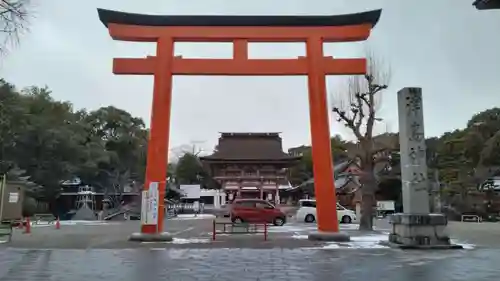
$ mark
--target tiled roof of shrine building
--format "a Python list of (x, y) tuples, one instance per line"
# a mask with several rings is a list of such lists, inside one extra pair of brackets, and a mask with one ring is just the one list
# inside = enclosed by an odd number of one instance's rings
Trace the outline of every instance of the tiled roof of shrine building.
[(273, 133), (221, 133), (216, 150), (212, 155), (201, 157), (201, 160), (208, 161), (240, 160), (255, 161), (295, 161), (300, 159), (300, 157), (291, 156), (284, 152), (283, 153), (282, 140), (279, 133)]
[(500, 9), (500, 0), (475, 0), (473, 3), (474, 6), (479, 10), (485, 10), (496, 9)]

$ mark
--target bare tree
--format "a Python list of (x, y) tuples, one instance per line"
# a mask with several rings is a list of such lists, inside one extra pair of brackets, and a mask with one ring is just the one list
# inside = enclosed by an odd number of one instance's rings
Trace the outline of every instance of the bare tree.
[(171, 148), (169, 151), (169, 162), (176, 163), (177, 163), (179, 159), (185, 155), (187, 153), (197, 156), (206, 152), (204, 148), (200, 145), (205, 143), (205, 141), (191, 141), (190, 144), (185, 144)]
[(0, 31), (3, 35), (3, 41), (0, 45), (0, 52), (2, 53), (6, 51), (6, 45), (11, 42), (17, 43), (19, 39), (21, 32), (27, 29), (28, 17), (29, 13), (28, 8), (30, 0), (0, 0)]
[(357, 140), (355, 155), (350, 155), (359, 158), (362, 171), (360, 175), (361, 191), (361, 209), (360, 230), (373, 230), (373, 211), (375, 204), (375, 194), (377, 187), (377, 183), (374, 170), (375, 166), (375, 153), (379, 152), (379, 147), (374, 142), (374, 131), (376, 123), (383, 120), (377, 116), (381, 103), (381, 92), (387, 89), (390, 78), (390, 71), (389, 67), (384, 65), (380, 60), (376, 60), (372, 54), (368, 54), (367, 59), (368, 65), (367, 74), (363, 76), (353, 76), (349, 78), (345, 91), (335, 95), (333, 101), (333, 111), (338, 119), (336, 120), (342, 123), (353, 133)]
[(105, 191), (107, 198), (110, 202), (112, 206), (116, 208), (120, 206), (123, 199), (123, 195), (126, 186), (131, 184), (130, 176), (130, 172), (131, 171), (127, 170), (123, 172), (115, 171), (110, 175), (109, 181), (110, 185), (108, 185)]

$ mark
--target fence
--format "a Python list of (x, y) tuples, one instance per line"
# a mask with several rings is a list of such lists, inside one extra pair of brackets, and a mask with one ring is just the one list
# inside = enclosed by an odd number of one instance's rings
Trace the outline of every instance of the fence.
[[(242, 223), (222, 222), (218, 222), (214, 219), (213, 221), (212, 240), (216, 241), (216, 234), (255, 234), (262, 233), (264, 236), (264, 240), (267, 241), (268, 235), (268, 226), (266, 222), (260, 223)], [(217, 226), (222, 226), (222, 229), (218, 229)]]
[(174, 210), (175, 214), (186, 214), (203, 213), (204, 211), (204, 206), (203, 204), (199, 204), (199, 210), (196, 210), (195, 205), (196, 204), (190, 203), (178, 203), (176, 204), (168, 204), (167, 207), (168, 210)]
[(461, 217), (461, 221), (464, 222), (471, 221), (479, 223), (482, 222), (481, 216), (480, 218), (478, 215), (462, 215)]

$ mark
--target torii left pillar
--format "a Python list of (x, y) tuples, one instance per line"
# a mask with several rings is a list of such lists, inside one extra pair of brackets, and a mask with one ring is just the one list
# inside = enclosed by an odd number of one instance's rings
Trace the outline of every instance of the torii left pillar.
[[(138, 241), (169, 241), (173, 240), (172, 236), (167, 232), (163, 232), (165, 211), (164, 200), (165, 194), (168, 163), (168, 141), (161, 140), (169, 140), (170, 126), (172, 88), (173, 78), (172, 80), (171, 66), (174, 55), (174, 43), (173, 38), (158, 38), (154, 71), (154, 82), (152, 108), (149, 140), (147, 154), (147, 159), (148, 163), (155, 163), (154, 165), (148, 164), (146, 167), (146, 181), (145, 185), (151, 190), (151, 185), (156, 185), (158, 197), (157, 208), (156, 207), (157, 216), (156, 220), (153, 224), (145, 223), (141, 223), (141, 232), (132, 234), (129, 240)], [(146, 221), (141, 217), (141, 221)]]

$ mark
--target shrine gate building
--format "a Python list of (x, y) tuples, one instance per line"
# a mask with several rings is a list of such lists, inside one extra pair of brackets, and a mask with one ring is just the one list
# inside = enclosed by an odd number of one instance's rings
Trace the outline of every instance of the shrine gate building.
[(275, 204), (280, 204), (280, 192), (290, 187), (288, 179), (288, 168), (298, 163), (301, 157), (291, 156), (284, 152), (282, 146), (282, 140), (279, 133), (221, 133), (215, 152), (212, 155), (201, 157), (201, 160), (208, 169), (212, 177), (221, 184), (223, 190), (226, 194), (226, 201), (230, 202), (237, 198), (258, 198), (268, 200)]

